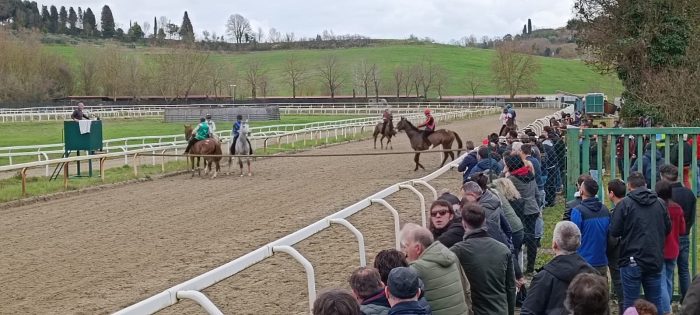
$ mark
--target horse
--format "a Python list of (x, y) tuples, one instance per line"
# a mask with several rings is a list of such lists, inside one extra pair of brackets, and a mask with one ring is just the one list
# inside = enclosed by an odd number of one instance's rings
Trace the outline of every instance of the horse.
[[(204, 157), (204, 161), (205, 175), (212, 171), (212, 162), (216, 165), (215, 169), (211, 178), (216, 178), (220, 169), (220, 163), (222, 152), (220, 142), (215, 139), (209, 138), (210, 139), (201, 140), (195, 143), (190, 150), (190, 155), (218, 155), (218, 157)], [(196, 164), (199, 176), (201, 176), (201, 169), (199, 168), (200, 162), (200, 156), (190, 156), (192, 175), (194, 178), (195, 170), (195, 157), (197, 161)], [(189, 140), (192, 135), (194, 128), (190, 125), (185, 125), (185, 138)]]
[[(232, 143), (230, 147), (230, 154), (234, 155), (252, 155), (252, 149), (248, 140), (249, 126), (247, 120), (241, 126), (238, 137), (236, 143)], [(251, 167), (251, 163), (250, 158), (245, 158), (248, 168), (248, 176), (252, 176)], [(240, 157), (237, 158), (241, 173), (240, 176), (243, 177), (243, 159)], [(232, 159), (233, 158), (229, 157), (228, 165), (230, 170), (232, 163)]]
[(374, 140), (374, 149), (376, 149), (376, 143), (377, 137), (380, 133), (382, 136), (380, 142), (381, 149), (384, 149), (383, 142), (384, 138), (388, 138), (387, 145), (388, 150), (390, 143), (393, 150), (393, 144), (391, 143), (391, 139), (396, 133), (393, 123), (393, 117), (394, 116), (390, 115), (386, 126), (383, 131), (382, 129), (384, 122), (382, 121), (378, 123), (375, 127), (373, 134)]
[[(397, 125), (397, 130), (401, 131), (405, 131), (409, 139), (411, 146), (414, 151), (424, 151), (438, 146), (441, 145), (443, 149), (448, 150), (452, 149), (452, 144), (456, 139), (458, 148), (457, 150), (457, 156), (459, 156), (463, 144), (459, 136), (456, 132), (444, 129), (437, 130), (432, 133), (426, 138), (420, 130), (403, 117), (401, 119)], [(449, 151), (447, 152), (443, 152), (443, 159), (440, 166), (442, 167), (445, 163), (449, 155), (453, 161), (455, 158), (454, 152)], [(420, 152), (415, 153), (414, 161), (416, 164), (414, 171), (417, 171), (419, 167), (425, 170), (423, 166), (419, 161)]]

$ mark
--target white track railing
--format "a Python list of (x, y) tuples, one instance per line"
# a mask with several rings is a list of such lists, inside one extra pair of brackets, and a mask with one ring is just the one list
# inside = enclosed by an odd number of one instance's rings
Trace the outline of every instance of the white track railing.
[(560, 119), (565, 114), (574, 114), (574, 107), (575, 106), (571, 105), (567, 107), (550, 115), (538, 119), (531, 123), (522, 130), (527, 129), (532, 130), (535, 134), (540, 135), (545, 127), (550, 125), (550, 118)]
[[(86, 111), (91, 114), (106, 118), (149, 117), (158, 117), (164, 114), (165, 109), (198, 107), (205, 108), (244, 107), (279, 106), (281, 113), (290, 114), (296, 113), (301, 114), (309, 114), (313, 113), (322, 114), (376, 114), (388, 106), (398, 111), (429, 107), (434, 110), (474, 108), (488, 106), (500, 106), (506, 102), (483, 102), (451, 101), (449, 102), (393, 102), (386, 105), (374, 103), (277, 103), (251, 104), (204, 104), (182, 105), (122, 105), (86, 106)], [(0, 122), (46, 121), (70, 119), (74, 106), (53, 106), (49, 107), (0, 108)], [(560, 103), (553, 101), (545, 101), (543, 102), (511, 102), (515, 107), (520, 108), (528, 107), (533, 108), (560, 108)]]
[[(364, 133), (367, 127), (375, 126), (380, 120), (375, 117), (369, 117), (345, 120), (318, 122), (302, 124), (292, 124), (257, 127), (252, 127), (250, 139), (255, 147), (261, 147), (267, 149), (268, 145), (272, 145), (271, 140), (275, 140), (276, 145), (291, 144), (300, 141), (315, 141), (353, 134)], [(103, 141), (103, 150), (108, 153), (115, 151), (120, 152), (123, 156), (125, 165), (129, 163), (128, 156), (133, 154), (133, 150), (139, 150), (148, 148), (156, 150), (172, 146), (182, 146), (186, 143), (184, 135), (165, 135), (163, 136), (149, 136), (108, 139)], [(26, 163), (20, 164), (13, 163), (13, 157), (37, 157), (37, 161), (50, 160), (50, 154), (54, 157), (64, 154), (64, 144), (48, 144), (46, 145), (0, 147), (0, 159), (6, 158), (9, 165), (17, 165), (16, 169), (22, 169)], [(478, 109), (459, 110), (434, 114), (437, 121), (444, 121), (493, 114), (500, 110), (497, 108), (490, 107)], [(226, 130), (216, 132), (222, 142), (231, 138), (231, 130)], [(405, 117), (415, 123), (421, 119), (423, 114), (414, 114)], [(48, 177), (49, 168), (47, 164), (45, 171)]]
[[(315, 273), (312, 266), (305, 257), (298, 253), (292, 246), (330, 227), (332, 223), (341, 222), (357, 236), (359, 247), (360, 266), (365, 266), (364, 239), (359, 231), (345, 219), (375, 204), (381, 205), (391, 213), (394, 223), (395, 246), (399, 249), (399, 233), (400, 225), (398, 212), (385, 200), (390, 196), (404, 189), (410, 190), (419, 196), (421, 214), (423, 226), (426, 226), (426, 207), (424, 195), (413, 187), (417, 185), (426, 187), (432, 192), (432, 200), (438, 199), (437, 190), (428, 182), (457, 167), (466, 154), (463, 155), (434, 172), (422, 178), (398, 183), (361, 200), (350, 206), (280, 239), (267, 244), (224, 265), (177, 285), (117, 312), (115, 314), (119, 315), (142, 314), (152, 314), (175, 304), (182, 298), (181, 292), (200, 292), (219, 282), (231, 277), (251, 266), (263, 261), (279, 252), (284, 252), (291, 255), (304, 266), (307, 277), (307, 283), (309, 306), (310, 311), (316, 296), (315, 287)], [(199, 296), (200, 300), (194, 300), (210, 314), (219, 314), (219, 311), (208, 298)]]

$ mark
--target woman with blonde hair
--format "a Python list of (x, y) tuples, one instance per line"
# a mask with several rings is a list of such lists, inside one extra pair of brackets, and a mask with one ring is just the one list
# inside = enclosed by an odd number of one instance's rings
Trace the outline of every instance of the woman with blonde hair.
[[(511, 228), (512, 234), (512, 240), (514, 249), (513, 256), (517, 258), (513, 259), (518, 262), (518, 257), (521, 251), (524, 237), (524, 226), (512, 207), (511, 202), (515, 201), (521, 198), (521, 195), (511, 181), (505, 178), (500, 178), (493, 181), (491, 185), (491, 191), (495, 193), (500, 199), (503, 212)], [(516, 279), (522, 279), (522, 269), (519, 263), (515, 264)]]

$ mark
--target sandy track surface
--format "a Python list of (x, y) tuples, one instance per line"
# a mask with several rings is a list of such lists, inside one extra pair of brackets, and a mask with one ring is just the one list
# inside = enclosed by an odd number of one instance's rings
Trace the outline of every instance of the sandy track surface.
[[(422, 162), (429, 170), (413, 172), (413, 155), (346, 157), (268, 159), (254, 163), (254, 177), (225, 176), (212, 180), (184, 175), (109, 189), (0, 211), (0, 302), (0, 314), (99, 314), (113, 312), (225, 263), (341, 209), (394, 183), (424, 176), (437, 168), (440, 160), (439, 154), (422, 155)], [(204, 291), (226, 314), (305, 314), (308, 310), (306, 279), (302, 267), (285, 254), (279, 254)], [(357, 244), (351, 233), (341, 226), (335, 226), (295, 246), (314, 266), (317, 276), (317, 288), (346, 287), (348, 274), (359, 264)], [(388, 210), (374, 206), (349, 218), (365, 236), (368, 265), (379, 250), (393, 247), (393, 224)], [(499, 127), (496, 115), (442, 126), (458, 132), (463, 140), (478, 140)], [(410, 192), (402, 191), (387, 199), (400, 212), (402, 221), (420, 222), (418, 199)], [(318, 153), (374, 152), (370, 140), (314, 150)], [(460, 174), (453, 170), (432, 183), (438, 188), (458, 189)], [(195, 303), (185, 301), (162, 312), (168, 314), (203, 313)], [(519, 110), (519, 118), (523, 123), (549, 114), (552, 110)], [(400, 134), (395, 140), (394, 150), (410, 149), (406, 135)]]

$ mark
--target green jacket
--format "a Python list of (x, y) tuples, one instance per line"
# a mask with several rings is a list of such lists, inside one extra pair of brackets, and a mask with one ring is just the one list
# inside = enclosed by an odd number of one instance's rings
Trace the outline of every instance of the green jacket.
[[(471, 292), (465, 292), (466, 287), (468, 291), (468, 282), (461, 271), (457, 256), (441, 243), (436, 241), (429, 246), (417, 260), (409, 263), (409, 267), (413, 268), (417, 272), (424, 283), (425, 291), (425, 296), (435, 315), (448, 315), (469, 314), (469, 307), (466, 301), (466, 296)], [(465, 286), (462, 279), (466, 282)]]
[(507, 219), (513, 233), (525, 229), (520, 219), (515, 212), (513, 208), (510, 204), (510, 201), (506, 198), (500, 192), (494, 188), (491, 188), (490, 191), (497, 195), (501, 202), (502, 207), (504, 214)]
[(208, 138), (209, 136), (209, 127), (207, 123), (205, 122), (201, 123), (200, 123), (197, 129), (195, 137), (198, 140), (203, 140)]
[(449, 248), (458, 258), (472, 287), (473, 312), (477, 315), (513, 315), (515, 307), (515, 278), (512, 254), (506, 246), (490, 237), (484, 228), (466, 232), (464, 240)]

